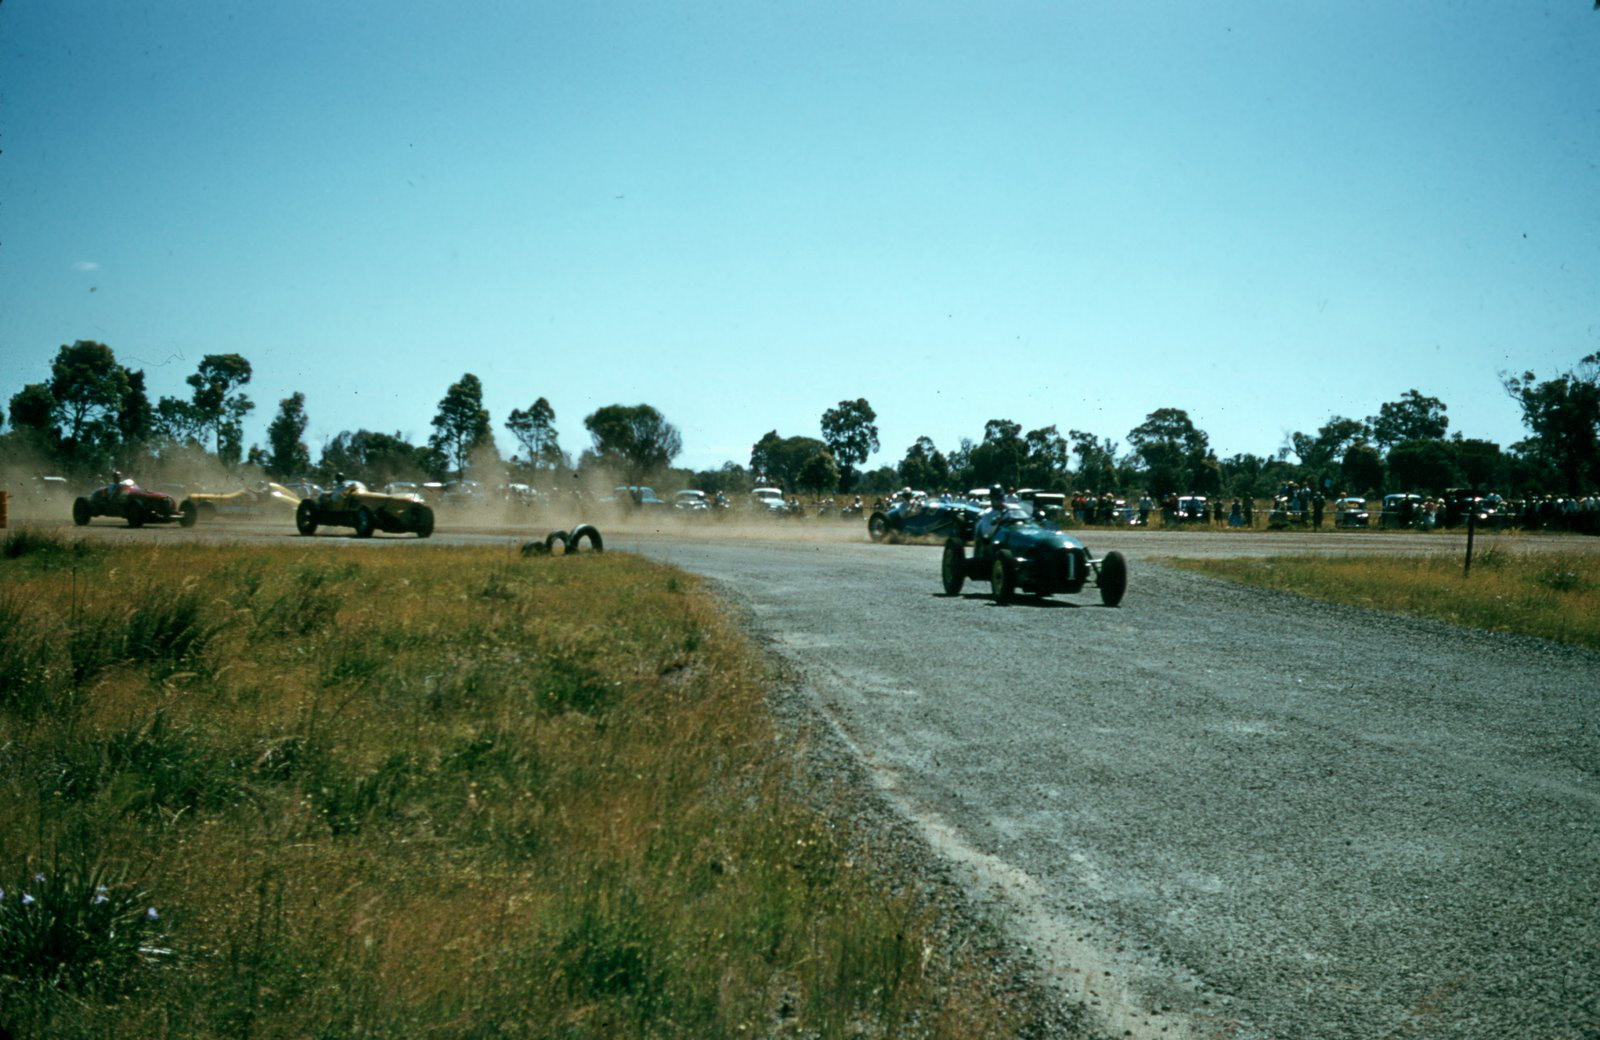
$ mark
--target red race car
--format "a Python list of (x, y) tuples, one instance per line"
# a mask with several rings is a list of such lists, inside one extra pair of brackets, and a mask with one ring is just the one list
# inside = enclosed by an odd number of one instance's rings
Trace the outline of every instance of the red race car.
[(165, 523), (177, 521), (188, 527), (194, 522), (194, 513), (181, 511), (172, 495), (140, 488), (132, 478), (122, 478), (120, 476), (110, 484), (97, 489), (87, 497), (77, 497), (73, 504), (72, 514), (75, 525), (86, 526), (94, 516), (108, 516), (124, 518), (130, 527), (140, 527), (147, 523)]

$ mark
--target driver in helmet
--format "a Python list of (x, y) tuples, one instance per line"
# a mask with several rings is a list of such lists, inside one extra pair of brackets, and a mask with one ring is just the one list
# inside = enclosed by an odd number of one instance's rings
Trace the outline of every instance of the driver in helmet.
[(981, 544), (992, 540), (994, 534), (1001, 525), (1008, 512), (1005, 489), (1000, 484), (994, 484), (989, 491), (989, 508), (981, 513), (975, 526), (975, 541)]

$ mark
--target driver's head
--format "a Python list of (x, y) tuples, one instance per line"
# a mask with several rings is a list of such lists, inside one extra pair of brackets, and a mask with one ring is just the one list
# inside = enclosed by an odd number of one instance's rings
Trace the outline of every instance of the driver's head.
[(989, 491), (989, 498), (991, 506), (997, 509), (1001, 509), (1005, 507), (1005, 492), (1003, 486), (997, 484), (992, 486)]

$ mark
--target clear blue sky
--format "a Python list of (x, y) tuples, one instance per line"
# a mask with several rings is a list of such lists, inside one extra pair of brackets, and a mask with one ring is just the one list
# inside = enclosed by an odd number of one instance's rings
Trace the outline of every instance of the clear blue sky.
[(722, 3), (7, 0), (0, 20), (0, 401), (44, 375), (58, 346), (95, 338), (150, 376), (152, 396), (178, 393), (204, 353), (243, 353), (255, 366), (247, 442), (260, 442), (282, 396), (306, 393), (313, 455), (338, 430), (364, 427), (425, 440), (440, 397), (466, 371), (479, 375), (503, 451), (508, 411), (548, 397), (568, 451), (589, 445), (581, 418), (603, 404), (650, 402), (682, 430), (685, 466), (743, 462), (763, 432), (817, 436), (824, 409), (863, 396), (876, 408), (883, 449), (868, 465), (895, 463), (919, 434), (948, 450), (993, 419), (1089, 430), (1118, 441), (1157, 407), (1185, 408), (1221, 455), (1275, 452), (1291, 430), (1312, 431), (1333, 414), (1364, 418), (1412, 387), (1446, 402), (1452, 430), (1508, 444), (1526, 435), (1499, 372), (1559, 373), (1600, 347), (1600, 21), (1590, 1), (1119, 3)]

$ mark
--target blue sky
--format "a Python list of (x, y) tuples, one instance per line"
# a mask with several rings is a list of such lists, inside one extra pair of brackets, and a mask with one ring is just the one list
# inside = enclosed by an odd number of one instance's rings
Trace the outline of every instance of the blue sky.
[(1532, 369), (1547, 378), (1600, 348), (1600, 16), (1589, 1), (1391, 3), (493, 3), (8, 0), (0, 19), (0, 401), (43, 376), (60, 344), (96, 338), (148, 375), (153, 395), (178, 394), (203, 354), (241, 352), (255, 367), (247, 441), (260, 442), (282, 396), (306, 393), (312, 454), (337, 431), (363, 427), (425, 439), (440, 397), (466, 371), (478, 374), (504, 451), (506, 414), (548, 397), (568, 451), (588, 446), (582, 416), (608, 403), (653, 403), (683, 432), (682, 465), (742, 464), (763, 432), (818, 436), (820, 415), (843, 399), (867, 398), (877, 411), (882, 449), (868, 464), (894, 463), (920, 434), (947, 450), (994, 418), (1089, 431), (1119, 441), (1157, 407), (1185, 408), (1221, 455), (1271, 452), (1335, 414), (1363, 418), (1413, 387), (1446, 402), (1452, 430), (1509, 444), (1526, 434), (1498, 374)]

